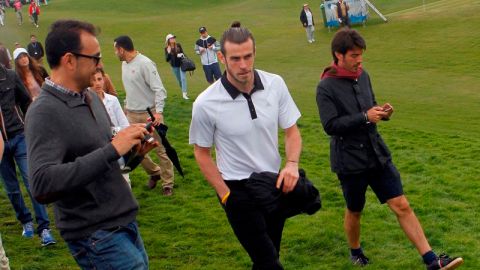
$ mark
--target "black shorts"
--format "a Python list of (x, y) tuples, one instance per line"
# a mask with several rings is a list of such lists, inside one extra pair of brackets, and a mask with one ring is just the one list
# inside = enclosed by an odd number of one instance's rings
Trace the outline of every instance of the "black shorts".
[(388, 162), (383, 168), (372, 169), (358, 174), (339, 174), (337, 175), (341, 183), (343, 193), (346, 203), (348, 209), (353, 212), (360, 212), (363, 210), (365, 203), (365, 194), (368, 186), (370, 186), (382, 204), (388, 200), (403, 195), (403, 190), (400, 175), (398, 171), (392, 162)]

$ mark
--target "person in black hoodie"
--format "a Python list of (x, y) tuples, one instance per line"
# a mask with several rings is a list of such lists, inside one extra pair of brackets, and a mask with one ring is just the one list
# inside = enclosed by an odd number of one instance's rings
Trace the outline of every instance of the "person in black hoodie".
[(353, 264), (363, 266), (369, 264), (369, 260), (364, 254), (360, 244), (360, 219), (365, 203), (365, 194), (368, 186), (370, 186), (382, 204), (386, 203), (395, 214), (402, 229), (422, 257), (428, 270), (447, 269), (454, 269), (463, 263), (463, 258), (451, 258), (444, 254), (437, 256), (432, 250), (427, 240), (420, 223), (410, 206), (403, 192), (400, 175), (392, 161), (391, 154), (377, 130), (377, 125), (382, 121), (389, 120), (394, 111), (392, 105), (388, 103), (377, 105), (368, 73), (362, 68), (362, 56), (367, 44), (357, 31), (345, 28), (335, 34), (331, 44), (331, 50), (334, 61), (323, 73), (317, 89), (317, 102), (322, 125), (326, 133), (331, 136), (330, 143), (331, 170), (336, 173), (340, 181), (347, 208), (345, 214), (344, 226), (351, 252), (351, 259)]
[(0, 128), (2, 133), (5, 146), (3, 157), (0, 167), (0, 173), (9, 199), (16, 213), (16, 217), (21, 223), (23, 227), (22, 235), (26, 238), (32, 238), (34, 235), (34, 228), (32, 215), (26, 206), (20, 188), (16, 170), (16, 165), (20, 173), (24, 184), (32, 202), (38, 227), (37, 232), (41, 239), (41, 244), (44, 246), (56, 243), (50, 232), (49, 226), (50, 222), (48, 216), (45, 206), (40, 204), (33, 198), (28, 181), (27, 164), (27, 152), (24, 134), (24, 116), (31, 102), (31, 97), (16, 72), (7, 68), (2, 64), (0, 64)]

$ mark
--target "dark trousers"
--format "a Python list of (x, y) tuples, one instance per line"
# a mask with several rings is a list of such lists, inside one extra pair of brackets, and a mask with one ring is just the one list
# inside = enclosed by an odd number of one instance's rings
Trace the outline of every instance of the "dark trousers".
[(271, 270), (284, 269), (279, 260), (280, 245), (283, 229), (286, 219), (281, 215), (275, 213), (269, 214), (264, 213), (253, 201), (251, 197), (248, 193), (244, 185), (245, 181), (226, 181), (231, 193), (224, 208), (230, 224), (237, 238), (249, 255), (253, 263), (252, 269), (256, 270), (265, 269)]

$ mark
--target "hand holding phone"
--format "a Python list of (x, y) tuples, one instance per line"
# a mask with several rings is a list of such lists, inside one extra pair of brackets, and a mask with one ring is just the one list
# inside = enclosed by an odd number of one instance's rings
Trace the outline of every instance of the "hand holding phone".
[[(143, 143), (145, 142), (152, 143), (154, 140), (153, 136), (149, 134), (146, 134), (143, 139), (142, 142)], [(146, 124), (145, 129), (147, 129), (148, 132), (151, 132), (151, 127), (152, 129), (153, 122), (150, 122)]]

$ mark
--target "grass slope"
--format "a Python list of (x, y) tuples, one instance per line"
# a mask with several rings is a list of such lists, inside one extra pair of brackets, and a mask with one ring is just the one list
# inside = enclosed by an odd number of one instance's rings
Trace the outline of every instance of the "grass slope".
[[(206, 1), (172, 1), (154, 0), (134, 1), (52, 0), (49, 6), (43, 8), (38, 30), (28, 24), (18, 27), (11, 9), (7, 11), (7, 27), (0, 28), (0, 41), (12, 48), (14, 42), (28, 43), (30, 33), (36, 33), (43, 42), (49, 24), (59, 18), (74, 18), (91, 21), (102, 28), (100, 39), (105, 67), (118, 89), (122, 89), (120, 64), (113, 54), (112, 39), (121, 34), (131, 34), (137, 48), (156, 62), (169, 94), (166, 111), (166, 121), (170, 126), (170, 140), (177, 149), (186, 173), (184, 180), (177, 176), (175, 195), (170, 198), (162, 197), (160, 190), (149, 191), (144, 186), (147, 175), (140, 169), (132, 173), (133, 191), (141, 206), (138, 218), (152, 269), (249, 269), (250, 261), (234, 236), (212, 191), (198, 169), (188, 142), (188, 129), (191, 111), (191, 101), (184, 101), (168, 65), (163, 58), (164, 37), (169, 32), (175, 33), (185, 49), (192, 48), (189, 54), (200, 68), (188, 79), (190, 96), (194, 97), (207, 87), (198, 57), (193, 54), (193, 45), (198, 36), (197, 27), (205, 25), (210, 34), (218, 38), (232, 20), (239, 20), (253, 31), (257, 42), (257, 68), (280, 74), (286, 81), (303, 115), (299, 123), (304, 143), (301, 165), (323, 193), (324, 208), (314, 216), (300, 216), (287, 220), (281, 254), (286, 269), (354, 269), (347, 260), (348, 252), (342, 227), (344, 202), (335, 175), (330, 172), (328, 157), (328, 140), (319, 123), (315, 99), (315, 89), (322, 69), (331, 62), (329, 44), (333, 34), (322, 27), (319, 9), (311, 2), (317, 23), (316, 43), (308, 44), (298, 19), (302, 2), (286, 0)], [(461, 255), (466, 259), (464, 269), (475, 269), (480, 263), (476, 252), (480, 246), (480, 207), (478, 203), (480, 140), (477, 135), (480, 131), (479, 56), (478, 51), (480, 35), (476, 29), (480, 26), (480, 2), (463, 0), (426, 1), (425, 10), (419, 0), (378, 0), (373, 2), (390, 20), (385, 24), (373, 13), (366, 27), (356, 27), (366, 39), (368, 48), (364, 56), (364, 66), (370, 73), (378, 102), (391, 102), (396, 110), (392, 121), (380, 124), (380, 129), (394, 156), (394, 160), (402, 174), (405, 190), (435, 250)], [(370, 269), (422, 269), (421, 261), (415, 250), (402, 233), (394, 217), (386, 206), (379, 205), (374, 195), (369, 192), (362, 230), (362, 244), (372, 262)], [(39, 248), (38, 239), (24, 240), (6, 195), (3, 191), (0, 196), (0, 231), (13, 269), (78, 269), (63, 242), (48, 248)], [(48, 207), (53, 220), (53, 206)]]

